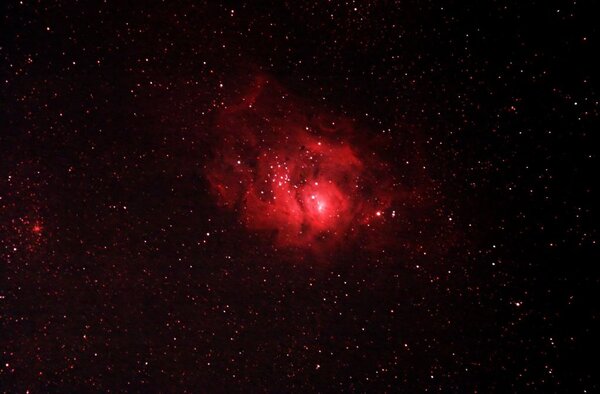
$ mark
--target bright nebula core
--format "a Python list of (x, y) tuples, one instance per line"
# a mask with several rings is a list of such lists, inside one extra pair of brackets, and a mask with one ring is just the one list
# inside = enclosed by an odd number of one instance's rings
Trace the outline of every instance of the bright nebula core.
[(236, 104), (221, 111), (217, 117), (215, 129), (221, 140), (216, 149), (214, 159), (207, 169), (207, 177), (220, 205), (236, 212), (247, 229), (270, 232), (277, 246), (317, 250), (328, 250), (357, 237), (375, 221), (382, 221), (395, 215), (391, 208), (396, 195), (388, 168), (365, 141), (366, 130), (360, 130), (347, 118), (319, 112), (289, 94), (275, 82), (263, 76), (256, 78), (249, 92), (238, 99)]

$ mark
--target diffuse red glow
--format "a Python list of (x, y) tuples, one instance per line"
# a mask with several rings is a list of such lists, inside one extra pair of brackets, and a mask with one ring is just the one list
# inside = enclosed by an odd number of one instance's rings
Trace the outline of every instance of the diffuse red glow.
[(248, 229), (269, 232), (278, 246), (305, 248), (315, 250), (332, 247), (355, 237), (373, 220), (382, 220), (382, 213), (388, 209), (394, 197), (391, 178), (384, 164), (376, 159), (375, 155), (354, 142), (359, 134), (353, 124), (343, 117), (328, 119), (321, 114), (316, 114), (307, 106), (294, 99), (275, 83), (259, 76), (248, 94), (241, 98), (241, 103), (220, 111), (215, 129), (222, 139), (216, 148), (214, 161), (207, 168), (207, 177), (220, 205), (235, 211), (240, 215), (241, 221)]

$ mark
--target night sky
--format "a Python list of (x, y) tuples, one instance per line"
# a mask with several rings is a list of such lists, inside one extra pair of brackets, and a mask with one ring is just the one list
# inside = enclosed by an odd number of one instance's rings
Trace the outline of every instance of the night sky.
[(600, 277), (598, 241), (598, 142), (600, 102), (599, 24), (591, 1), (324, 1), (237, 2), (19, 1), (3, 0), (0, 33), (0, 390), (11, 393), (62, 392), (543, 392), (591, 393), (600, 391), (598, 364)]

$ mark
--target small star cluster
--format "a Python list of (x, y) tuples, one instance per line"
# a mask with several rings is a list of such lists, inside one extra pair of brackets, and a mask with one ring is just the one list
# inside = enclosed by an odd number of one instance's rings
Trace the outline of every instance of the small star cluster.
[(230, 1), (94, 2), (7, 0), (1, 2), (0, 87), (0, 392), (377, 392), (600, 392), (600, 378), (594, 360), (598, 352), (600, 277), (598, 241), (598, 137), (600, 106), (597, 14), (591, 1), (445, 1)]

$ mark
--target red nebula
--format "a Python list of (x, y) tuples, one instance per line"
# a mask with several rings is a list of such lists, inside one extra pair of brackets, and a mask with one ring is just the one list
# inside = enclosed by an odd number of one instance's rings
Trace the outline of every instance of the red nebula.
[(242, 223), (249, 229), (272, 234), (276, 246), (316, 250), (327, 250), (357, 237), (363, 228), (375, 220), (383, 221), (382, 215), (391, 205), (394, 195), (390, 174), (385, 164), (377, 159), (372, 150), (366, 150), (367, 144), (355, 143), (357, 134), (364, 140), (367, 132), (358, 133), (353, 123), (343, 117), (324, 116), (286, 93), (279, 85), (265, 77), (257, 77), (248, 94), (238, 99), (238, 103), (221, 110), (216, 119), (215, 132), (220, 137), (215, 149), (214, 158), (206, 170), (210, 186), (220, 205), (237, 213)]

